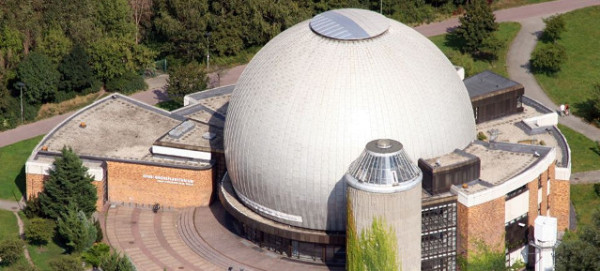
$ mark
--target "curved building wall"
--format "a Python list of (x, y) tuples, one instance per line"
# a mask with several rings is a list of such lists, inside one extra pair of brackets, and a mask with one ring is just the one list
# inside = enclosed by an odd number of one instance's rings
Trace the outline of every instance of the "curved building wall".
[(370, 229), (374, 218), (380, 218), (385, 223), (384, 227), (390, 227), (394, 230), (398, 247), (398, 259), (402, 270), (421, 270), (421, 201), (422, 189), (419, 181), (418, 185), (404, 191), (392, 193), (377, 193), (360, 190), (348, 185), (347, 189), (349, 204), (353, 213), (355, 220), (356, 229), (359, 234), (365, 229)]
[(451, 63), (434, 44), (411, 28), (391, 19), (388, 31), (374, 38), (355, 41), (342, 41), (326, 38), (311, 31), (308, 20), (285, 31), (273, 39), (257, 54), (244, 71), (231, 97), (226, 122), (224, 144), (228, 171), (237, 194), (246, 205), (265, 217), (287, 224), (312, 229), (338, 231), (345, 231), (345, 183), (341, 181), (349, 165), (362, 151), (366, 143), (375, 138), (388, 138), (401, 141), (414, 159), (435, 157), (467, 146), (475, 137), (475, 123), (467, 91)]

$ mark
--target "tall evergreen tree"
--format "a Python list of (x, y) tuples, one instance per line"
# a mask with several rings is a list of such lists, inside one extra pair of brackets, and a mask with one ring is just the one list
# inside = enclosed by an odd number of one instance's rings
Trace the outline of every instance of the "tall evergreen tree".
[(44, 184), (44, 191), (39, 195), (39, 199), (42, 212), (47, 216), (54, 219), (59, 218), (61, 214), (66, 213), (70, 206), (82, 211), (89, 217), (96, 209), (97, 194), (95, 186), (92, 184), (93, 180), (87, 173), (87, 169), (82, 163), (79, 157), (69, 148), (64, 147), (62, 150), (62, 157), (57, 157), (53, 164), (54, 168), (50, 171), (48, 180)]
[(57, 227), (59, 235), (64, 239), (71, 252), (83, 252), (92, 246), (96, 239), (97, 231), (95, 226), (91, 219), (86, 216), (82, 211), (77, 211), (77, 208), (70, 207), (65, 214), (63, 212), (57, 221)]
[(455, 34), (464, 42), (462, 49), (465, 52), (473, 54), (477, 54), (485, 44), (486, 40), (492, 37), (493, 32), (498, 29), (498, 25), (495, 20), (495, 17), (490, 7), (485, 0), (471, 0), (471, 2), (465, 6), (465, 15), (459, 18), (461, 25), (455, 30)]
[(95, 79), (93, 70), (89, 64), (89, 57), (86, 51), (79, 45), (73, 48), (69, 54), (64, 57), (59, 67), (62, 79), (59, 85), (60, 89), (71, 91), (76, 91), (80, 92), (84, 89), (91, 87)]

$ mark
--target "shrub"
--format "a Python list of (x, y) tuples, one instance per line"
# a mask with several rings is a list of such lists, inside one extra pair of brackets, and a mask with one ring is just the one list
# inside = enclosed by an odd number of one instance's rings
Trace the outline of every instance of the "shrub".
[(477, 137), (478, 140), (483, 141), (487, 139), (487, 136), (482, 132), (478, 132)]
[(125, 255), (122, 256), (114, 252), (107, 256), (102, 258), (100, 265), (103, 271), (134, 271), (136, 270), (135, 266), (131, 263), (130, 258)]
[(96, 268), (97, 267), (99, 267), (101, 262), (103, 258), (109, 256), (110, 252), (110, 247), (106, 244), (102, 243), (98, 243), (93, 245), (90, 249), (82, 254), (83, 259), (89, 264)]
[(596, 183), (593, 185), (594, 191), (599, 198), (600, 196), (600, 183)]
[(84, 271), (85, 269), (83, 268), (82, 261), (77, 257), (73, 255), (62, 255), (57, 258), (49, 261), (49, 266), (51, 271), (63, 271), (67, 270), (72, 271)]
[(37, 217), (32, 219), (31, 219), (25, 230), (25, 235), (27, 240), (30, 244), (37, 245), (44, 245), (48, 243), (54, 235), (54, 230), (56, 225), (54, 221)]
[(26, 201), (26, 205), (24, 209), (23, 210), (24, 213), (27, 218), (31, 219), (35, 217), (39, 217), (43, 216), (43, 215), (38, 197), (31, 197), (30, 199)]
[(103, 234), (100, 222), (98, 220), (94, 220), (94, 225), (97, 231), (96, 238), (95, 242), (102, 242), (103, 238)]
[(531, 65), (534, 72), (538, 73), (553, 74), (559, 71), (563, 62), (567, 59), (565, 48), (557, 44), (550, 44), (548, 45), (544, 45), (533, 52), (531, 60)]
[(0, 264), (5, 265), (9, 265), (14, 263), (18, 261), (23, 255), (23, 250), (24, 244), (22, 240), (16, 239), (10, 239), (6, 240), (0, 241), (0, 258), (1, 260)]
[(144, 80), (141, 76), (134, 73), (126, 73), (125, 75), (112, 79), (107, 82), (105, 86), (107, 91), (115, 92), (119, 92), (125, 94), (130, 94), (135, 92), (139, 90), (144, 90), (148, 87)]
[(547, 42), (553, 42), (559, 39), (560, 39), (560, 34), (566, 29), (565, 24), (565, 22), (562, 16), (556, 15), (548, 18), (544, 19), (546, 26), (543, 33), (542, 34), (542, 40), (546, 41)]

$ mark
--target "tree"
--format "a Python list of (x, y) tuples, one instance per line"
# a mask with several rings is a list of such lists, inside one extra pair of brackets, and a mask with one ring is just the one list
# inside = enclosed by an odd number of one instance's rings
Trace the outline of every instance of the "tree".
[(467, 52), (473, 54), (478, 54), (484, 45), (484, 41), (490, 37), (498, 28), (498, 25), (495, 21), (495, 17), (490, 7), (485, 0), (473, 0), (465, 6), (465, 15), (459, 18), (461, 25), (454, 31), (454, 35), (463, 40), (464, 43), (462, 48), (463, 52)]
[(89, 57), (86, 51), (80, 45), (76, 45), (63, 59), (59, 67), (59, 71), (61, 74), (61, 81), (59, 85), (60, 89), (68, 91), (75, 91), (80, 92), (85, 89), (91, 87), (96, 79), (92, 69), (89, 64)]
[(22, 240), (18, 239), (8, 239), (0, 241), (0, 266), (5, 265), (9, 265), (14, 263), (18, 261), (23, 255), (23, 251), (24, 245)]
[(50, 59), (44, 54), (33, 52), (26, 57), (18, 66), (18, 78), (25, 84), (27, 88), (23, 95), (29, 103), (34, 104), (52, 101), (57, 91), (60, 74)]
[(555, 261), (557, 271), (563, 271), (571, 270), (575, 271), (592, 270), (600, 270), (600, 209), (596, 209), (592, 215), (591, 224), (583, 226), (577, 233), (569, 232), (557, 248)]
[(135, 25), (132, 21), (132, 15), (131, 8), (126, 0), (105, 0), (101, 1), (96, 1), (96, 16), (97, 23), (103, 30), (106, 35), (115, 38), (123, 38), (127, 39), (132, 43), (134, 43)]
[(196, 62), (192, 62), (187, 65), (176, 67), (169, 72), (167, 91), (169, 98), (183, 105), (183, 99), (185, 95), (205, 90), (206, 89), (207, 79), (206, 75), (202, 67)]
[(133, 20), (136, 27), (135, 38), (135, 43), (138, 44), (140, 39), (141, 25), (144, 24), (149, 24), (152, 13), (152, 6), (153, 4), (152, 0), (129, 0), (130, 5), (133, 13)]
[(55, 226), (56, 226), (55, 222), (52, 220), (37, 217), (31, 219), (25, 230), (25, 235), (27, 240), (30, 244), (39, 245), (44, 245), (48, 243), (54, 235)]
[(71, 252), (83, 252), (92, 246), (96, 239), (97, 234), (96, 229), (92, 220), (86, 216), (84, 212), (79, 211), (75, 208), (71, 208), (57, 219), (57, 226), (58, 232), (61, 238), (65, 240), (66, 245)]
[(40, 205), (43, 213), (50, 218), (57, 219), (62, 214), (66, 213), (70, 206), (76, 207), (77, 209), (82, 211), (89, 217), (96, 210), (97, 192), (95, 187), (92, 183), (94, 179), (87, 174), (87, 168), (83, 166), (82, 162), (76, 154), (69, 148), (64, 147), (62, 150), (62, 156), (55, 159), (53, 165), (53, 169), (50, 170), (48, 179), (44, 184), (44, 190), (39, 196)]
[(93, 70), (97, 76), (105, 82), (111, 79), (119, 77), (129, 72), (135, 73), (140, 70), (147, 67), (151, 64), (154, 57), (155, 53), (142, 45), (136, 45), (132, 39), (121, 37), (105, 37), (100, 39), (96, 42), (90, 45), (88, 51)]
[(553, 42), (559, 39), (560, 39), (560, 35), (563, 33), (566, 28), (565, 22), (562, 16), (556, 15), (544, 19), (546, 26), (543, 33), (542, 34), (542, 39), (547, 42)]
[(46, 34), (38, 45), (38, 48), (40, 52), (48, 56), (54, 63), (58, 63), (62, 60), (65, 55), (69, 53), (73, 45), (71, 40), (67, 37), (60, 26), (54, 27), (48, 30)]
[(49, 266), (51, 271), (63, 271), (67, 270), (72, 271), (84, 271), (85, 269), (82, 265), (82, 264), (81, 260), (77, 257), (73, 255), (62, 255), (57, 258), (49, 261)]
[(541, 73), (549, 74), (553, 74), (560, 71), (562, 63), (566, 60), (567, 57), (565, 48), (558, 44), (546, 44), (539, 48), (536, 48), (532, 55), (531, 62), (531, 66), (534, 72)]
[(136, 271), (135, 266), (131, 262), (129, 258), (125, 255), (122, 256), (115, 252), (114, 252), (109, 255), (103, 258), (100, 265), (103, 271)]

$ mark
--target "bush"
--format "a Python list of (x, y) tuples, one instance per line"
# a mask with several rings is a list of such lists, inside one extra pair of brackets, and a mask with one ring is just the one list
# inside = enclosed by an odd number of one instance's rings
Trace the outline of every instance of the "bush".
[(487, 136), (482, 132), (478, 132), (477, 136), (477, 140), (483, 141), (487, 139)]
[(128, 73), (122, 76), (112, 79), (107, 82), (105, 86), (107, 91), (115, 92), (119, 92), (125, 94), (130, 94), (135, 92), (139, 90), (144, 90), (148, 87), (143, 78), (139, 75), (132, 73)]
[(565, 48), (557, 44), (548, 44), (538, 48), (533, 52), (531, 61), (531, 65), (534, 72), (538, 73), (553, 74), (559, 71), (563, 62), (567, 59)]
[(543, 33), (542, 34), (542, 40), (546, 41), (547, 42), (553, 42), (559, 39), (560, 39), (560, 34), (566, 29), (565, 24), (565, 22), (562, 16), (555, 15), (550, 17), (546, 19), (544, 19), (546, 26)]
[(136, 270), (135, 266), (131, 263), (130, 258), (125, 255), (121, 256), (115, 252), (114, 252), (107, 256), (102, 258), (100, 265), (103, 271), (134, 271)]
[(78, 257), (71, 255), (62, 255), (57, 258), (49, 261), (49, 266), (51, 271), (63, 271), (67, 270), (72, 271), (83, 271), (85, 270), (82, 264), (82, 262)]
[(594, 191), (599, 198), (600, 196), (600, 183), (596, 183), (593, 185)]
[(109, 256), (110, 252), (110, 247), (106, 244), (102, 243), (98, 243), (93, 246), (87, 251), (82, 254), (83, 259), (89, 264), (96, 268), (100, 266), (100, 262), (101, 263), (103, 258)]
[(32, 219), (31, 219), (25, 230), (25, 235), (27, 240), (30, 244), (37, 245), (44, 245), (48, 243), (54, 235), (55, 226), (56, 226), (55, 222), (52, 220), (37, 217)]
[(103, 234), (100, 222), (98, 220), (94, 220), (94, 225), (97, 231), (96, 238), (95, 242), (102, 242), (103, 238)]
[(35, 217), (42, 217), (43, 215), (38, 197), (33, 197), (26, 201), (26, 205), (24, 209), (23, 208), (23, 212), (27, 218), (31, 219)]
[(9, 239), (7, 240), (0, 241), (0, 259), (2, 260), (0, 263), (2, 265), (10, 265), (18, 261), (23, 255), (23, 250), (24, 244), (22, 240), (16, 239)]

